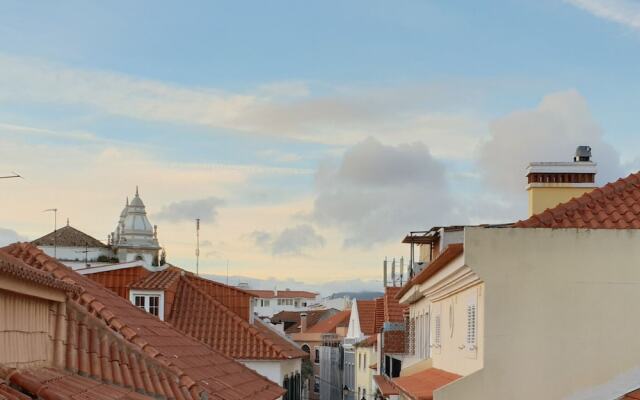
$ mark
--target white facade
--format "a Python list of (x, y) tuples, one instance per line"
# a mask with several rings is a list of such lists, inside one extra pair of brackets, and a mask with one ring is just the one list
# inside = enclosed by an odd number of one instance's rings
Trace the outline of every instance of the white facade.
[(286, 295), (286, 291), (281, 291), (282, 297), (255, 297), (253, 305), (254, 313), (261, 317), (271, 317), (276, 314), (283, 311), (288, 311), (297, 312), (308, 311), (311, 304), (316, 302), (318, 298), (298, 297), (291, 297)]
[(296, 376), (296, 374), (301, 374), (302, 364), (302, 359), (292, 359), (290, 360), (238, 360), (248, 367), (257, 372), (257, 373), (282, 386), (286, 378)]
[(54, 257), (59, 260), (70, 261), (75, 261), (84, 265), (86, 260), (90, 263), (96, 260), (99, 256), (110, 257), (114, 255), (109, 247), (80, 247), (76, 246), (72, 247), (62, 246), (56, 246), (54, 251), (54, 246), (42, 246), (38, 246), (44, 253), (51, 257)]

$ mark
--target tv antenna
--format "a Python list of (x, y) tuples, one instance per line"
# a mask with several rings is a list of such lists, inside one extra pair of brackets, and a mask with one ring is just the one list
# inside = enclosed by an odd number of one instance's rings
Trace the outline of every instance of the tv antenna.
[(13, 171), (12, 170), (12, 175), (0, 176), (0, 179), (4, 179), (19, 178), (24, 179), (24, 177), (17, 173)]
[(196, 257), (196, 275), (199, 275), (199, 257), (200, 253), (199, 244), (199, 238), (200, 224), (200, 220), (198, 217), (196, 220), (196, 237), (197, 241), (196, 246), (196, 253), (195, 251)]

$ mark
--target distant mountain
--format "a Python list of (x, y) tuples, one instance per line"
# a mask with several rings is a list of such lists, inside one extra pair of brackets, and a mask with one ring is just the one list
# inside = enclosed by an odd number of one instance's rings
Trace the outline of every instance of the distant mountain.
[(349, 298), (354, 298), (358, 300), (369, 300), (377, 298), (383, 296), (383, 292), (369, 291), (362, 291), (358, 292), (338, 292), (333, 294), (328, 298), (332, 299), (348, 297)]

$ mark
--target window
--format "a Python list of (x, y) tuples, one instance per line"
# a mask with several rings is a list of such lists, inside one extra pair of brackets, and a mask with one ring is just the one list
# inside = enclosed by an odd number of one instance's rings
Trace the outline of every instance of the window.
[(304, 344), (301, 348), (302, 350), (308, 354), (310, 353), (310, 349), (308, 345)]
[(315, 376), (314, 379), (314, 385), (313, 389), (314, 393), (319, 393), (320, 391), (320, 378), (319, 376)]
[(358, 368), (361, 369), (362, 369), (362, 354), (358, 354)]
[(317, 365), (320, 361), (320, 354), (319, 349), (316, 348), (315, 351), (315, 361), (314, 361)]
[(164, 293), (161, 291), (145, 291), (141, 290), (135, 291), (130, 291), (130, 301), (137, 307), (163, 320), (164, 318)]
[(366, 370), (368, 368), (367, 361), (367, 354), (365, 353), (363, 357), (364, 361), (363, 366), (363, 370)]
[(467, 351), (471, 352), (470, 356), (475, 356), (477, 349), (477, 333), (478, 316), (477, 295), (477, 291), (473, 290), (470, 294), (468, 298), (466, 309), (466, 315), (467, 321), (465, 346)]
[(260, 306), (263, 307), (269, 307), (270, 305), (270, 300), (268, 299), (261, 299), (260, 302)]
[(441, 316), (437, 314), (434, 318), (434, 347), (439, 348), (441, 345)]
[(366, 395), (366, 388), (363, 388), (362, 394), (362, 398), (366, 399), (367, 398)]

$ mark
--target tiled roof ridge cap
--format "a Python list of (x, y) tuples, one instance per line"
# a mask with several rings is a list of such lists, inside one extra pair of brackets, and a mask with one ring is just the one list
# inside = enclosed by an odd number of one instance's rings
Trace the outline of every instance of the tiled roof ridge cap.
[[(195, 387), (201, 393), (205, 390), (179, 367), (171, 361), (171, 358), (165, 355), (139, 336), (135, 329), (130, 327), (122, 321), (101, 302), (94, 297), (85, 289), (80, 285), (82, 292), (76, 295), (76, 301), (95, 312), (95, 316), (103, 320), (111, 330), (123, 336), (124, 339), (135, 345), (144, 353), (164, 364), (171, 368), (178, 377), (181, 384), (186, 387), (188, 391)], [(43, 268), (55, 275), (53, 271), (64, 270), (69, 270), (69, 267), (48, 256), (40, 249), (33, 245), (25, 243), (18, 243), (14, 245), (23, 249), (29, 256), (33, 258), (41, 264)], [(69, 278), (66, 274), (60, 278)]]
[[(172, 272), (175, 276), (171, 277), (170, 282), (169, 286), (177, 282), (182, 274), (182, 269), (169, 264), (168, 267), (160, 271), (149, 271), (150, 273), (134, 282), (129, 284), (127, 287), (131, 289), (150, 289), (142, 286), (141, 283), (151, 279), (157, 274), (167, 273)], [(162, 288), (158, 287), (156, 289), (160, 290)]]
[(73, 282), (69, 282), (54, 276), (49, 272), (42, 271), (29, 265), (22, 260), (4, 251), (3, 256), (10, 258), (10, 260), (4, 260), (0, 259), (0, 268), (6, 273), (18, 278), (30, 280), (20, 271), (25, 269), (30, 273), (34, 274), (45, 280), (45, 282), (39, 282), (45, 286), (63, 290), (69, 293), (78, 294), (82, 292), (82, 288)]
[[(201, 289), (187, 278), (181, 275), (180, 278), (181, 279), (194, 290), (201, 295), (208, 301), (212, 303), (217, 307), (221, 308), (223, 312), (235, 321), (240, 323), (243, 328), (252, 336), (257, 338), (263, 341), (275, 351), (276, 355), (280, 357), (287, 358), (283, 353), (283, 349), (271, 340), (267, 338), (255, 327), (236, 313)], [(195, 338), (193, 339), (197, 340), (199, 339)]]
[(252, 297), (257, 297), (246, 290), (233, 286), (224, 284), (220, 282), (202, 277), (190, 271), (177, 267), (182, 271), (184, 271), (184, 275), (195, 280), (201, 281), (207, 284), (217, 286), (221, 286), (225, 288), (245, 294)]

